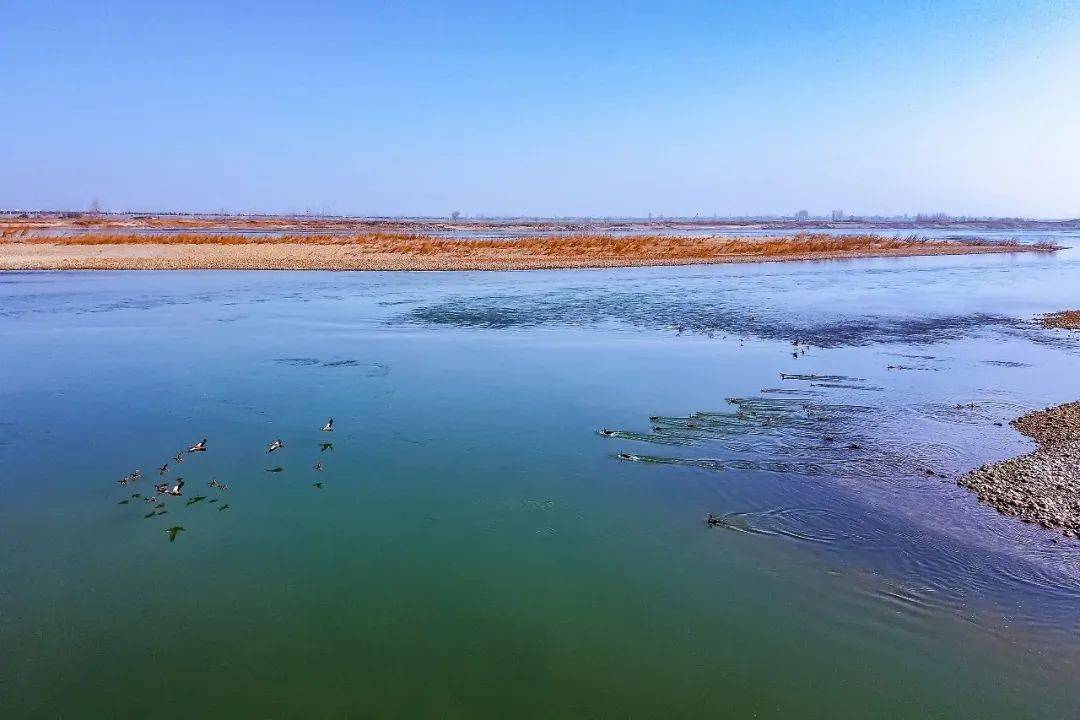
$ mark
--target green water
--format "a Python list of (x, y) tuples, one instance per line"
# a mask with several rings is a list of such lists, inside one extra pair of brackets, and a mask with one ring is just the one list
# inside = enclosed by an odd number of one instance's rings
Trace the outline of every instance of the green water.
[[(1030, 406), (1076, 398), (1075, 346), (1043, 343), (988, 320), (913, 343), (853, 324), (839, 342), (791, 359), (789, 338), (723, 325), (752, 311), (767, 317), (796, 287), (809, 296), (804, 314), (787, 318), (810, 334), (814, 303), (841, 296), (835, 317), (919, 317), (931, 306), (949, 314), (991, 313), (1020, 318), (1056, 302), (1080, 301), (1076, 259), (1034, 262), (968, 258), (777, 267), (489, 274), (158, 273), (14, 274), (0, 277), (0, 533), (0, 701), (4, 717), (980, 717), (1076, 717), (1078, 553), (976, 504), (950, 482), (906, 484), (885, 474), (861, 484), (826, 476), (620, 462), (615, 453), (658, 449), (599, 437), (598, 427), (649, 428), (649, 415), (724, 410), (727, 397), (755, 395), (792, 369), (855, 374), (886, 389), (863, 396), (884, 404), (985, 394)], [(981, 462), (1024, 449), (1008, 429), (942, 423), (931, 439)], [(145, 519), (146, 505), (131, 492), (149, 493), (162, 462), (205, 436), (209, 449), (172, 465), (168, 478), (185, 477), (185, 497), (167, 499), (168, 515)], [(751, 526), (784, 517), (786, 535), (705, 528), (704, 512), (751, 512)], [(888, 354), (908, 351), (948, 358), (934, 373), (887, 371)], [(1010, 273), (1017, 291), (997, 285), (976, 296), (964, 290), (990, 273)], [(662, 452), (693, 458), (716, 449), (699, 445)], [(114, 481), (137, 467), (145, 478), (126, 488)], [(716, 320), (711, 332), (683, 332), (706, 316)], [(958, 516), (959, 533), (941, 529), (940, 515)], [(287, 446), (268, 457), (265, 445), (279, 436)], [(229, 484), (227, 493), (206, 486), (212, 476)], [(979, 364), (988, 356), (1016, 367)], [(166, 528), (185, 527), (170, 544)], [(332, 414), (334, 433), (319, 431)]]

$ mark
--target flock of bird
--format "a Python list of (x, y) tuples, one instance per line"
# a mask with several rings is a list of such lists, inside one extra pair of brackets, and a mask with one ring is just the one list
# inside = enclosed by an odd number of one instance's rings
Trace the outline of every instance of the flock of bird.
[[(168, 514), (166, 507), (165, 498), (172, 497), (182, 497), (186, 482), (182, 476), (171, 482), (163, 478), (170, 473), (170, 464), (167, 462), (158, 469), (158, 474), (162, 481), (154, 485), (154, 494), (146, 496), (139, 492), (132, 493), (130, 497), (120, 501), (120, 505), (127, 505), (136, 499), (142, 499), (145, 504), (153, 506), (143, 517), (148, 518)], [(182, 464), (185, 460), (185, 454), (201, 453), (207, 451), (207, 438), (202, 440), (177, 453), (170, 459), (173, 464)], [(120, 486), (125, 487), (142, 480), (142, 471), (137, 469), (117, 481)], [(278, 437), (268, 445), (266, 453), (271, 454), (285, 447), (285, 443)], [(183, 526), (175, 525), (165, 530), (170, 542), (174, 541), (179, 533), (185, 530)], [(208, 484), (210, 488), (223, 492), (228, 491), (228, 485), (212, 477)], [(185, 504), (189, 506), (205, 500), (206, 495), (196, 495), (189, 498)], [(320, 430), (324, 432), (334, 432), (334, 422), (331, 416)], [(334, 449), (332, 442), (321, 442), (320, 452)], [(313, 470), (317, 472), (324, 472), (323, 464), (321, 460), (314, 463)], [(229, 509), (229, 503), (224, 503), (218, 508), (219, 512)], [(322, 489), (323, 481), (317, 481), (312, 484), (317, 489)], [(268, 472), (281, 472), (284, 468), (277, 467), (266, 470)], [(219, 502), (220, 496), (209, 500), (210, 504)]]

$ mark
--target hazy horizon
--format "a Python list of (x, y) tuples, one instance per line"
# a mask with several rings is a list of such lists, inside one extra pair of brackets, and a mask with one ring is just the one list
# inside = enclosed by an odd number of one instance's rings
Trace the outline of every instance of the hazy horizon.
[(12, 110), (1, 117), (0, 208), (86, 210), (96, 201), (105, 210), (332, 214), (366, 216), (606, 217), (783, 216), (804, 209), (819, 217), (837, 209), (863, 216), (944, 212), (953, 215), (1063, 219), (1080, 217), (1080, 134), (1074, 131), (1080, 112), (1080, 4), (1037, 0), (1016, 2), (691, 4), (609, 3), (550, 5), (409, 3), (391, 7), (331, 2), (314, 7), (282, 2), (146, 7), (139, 3), (11, 2), (0, 4), (0, 87)]
[(844, 221), (857, 222), (1009, 222), (1051, 222), (1072, 223), (1080, 221), (1080, 217), (1051, 217), (976, 215), (944, 213), (904, 213), (892, 215), (846, 213), (842, 219), (831, 218), (828, 213), (810, 213), (806, 218), (792, 213), (758, 214), (737, 213), (726, 215), (614, 215), (550, 215), (467, 213), (433, 214), (376, 214), (322, 213), (310, 211), (281, 211), (175, 210), (162, 210), (130, 208), (125, 209), (95, 208), (92, 201), (90, 208), (0, 208), (0, 215), (29, 214), (33, 215), (70, 214), (113, 216), (141, 215), (150, 216), (207, 216), (288, 218), (297, 217), (387, 220), (449, 220), (465, 222), (474, 221), (576, 221), (647, 222), (651, 221), (744, 222), (800, 222), (827, 223)]

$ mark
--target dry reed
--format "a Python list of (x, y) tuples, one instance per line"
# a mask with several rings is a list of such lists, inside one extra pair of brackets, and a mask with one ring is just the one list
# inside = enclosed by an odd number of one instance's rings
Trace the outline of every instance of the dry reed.
[(920, 239), (914, 236), (896, 237), (866, 234), (840, 236), (825, 234), (804, 233), (780, 237), (692, 237), (653, 235), (570, 234), (506, 239), (461, 239), (402, 233), (371, 233), (346, 235), (310, 234), (139, 233), (89, 233), (27, 237), (21, 241), (36, 244), (71, 245), (328, 245), (348, 246), (356, 252), (463, 258), (501, 257), (506, 258), (558, 258), (574, 260), (655, 259), (659, 260), (716, 259), (727, 257), (778, 257), (792, 255), (870, 254), (908, 249), (953, 249), (963, 247), (1014, 247), (1015, 241), (989, 244)]

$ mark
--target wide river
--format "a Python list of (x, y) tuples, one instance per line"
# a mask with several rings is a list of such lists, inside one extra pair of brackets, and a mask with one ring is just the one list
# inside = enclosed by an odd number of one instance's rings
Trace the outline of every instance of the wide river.
[[(1080, 339), (1030, 322), (1038, 313), (1080, 307), (1080, 252), (587, 271), (489, 273), (158, 272), (18, 273), (0, 275), (0, 706), (3, 717), (433, 717), (1076, 718), (1080, 694), (1080, 542), (999, 515), (954, 483), (959, 472), (1032, 448), (1007, 422), (1025, 411), (1080, 398)], [(148, 501), (167, 461), (169, 484), (185, 479), (182, 496)], [(206, 437), (206, 452), (173, 455)], [(125, 486), (116, 481), (137, 468), (144, 477)], [(706, 512), (722, 517), (722, 527), (705, 527)]]

